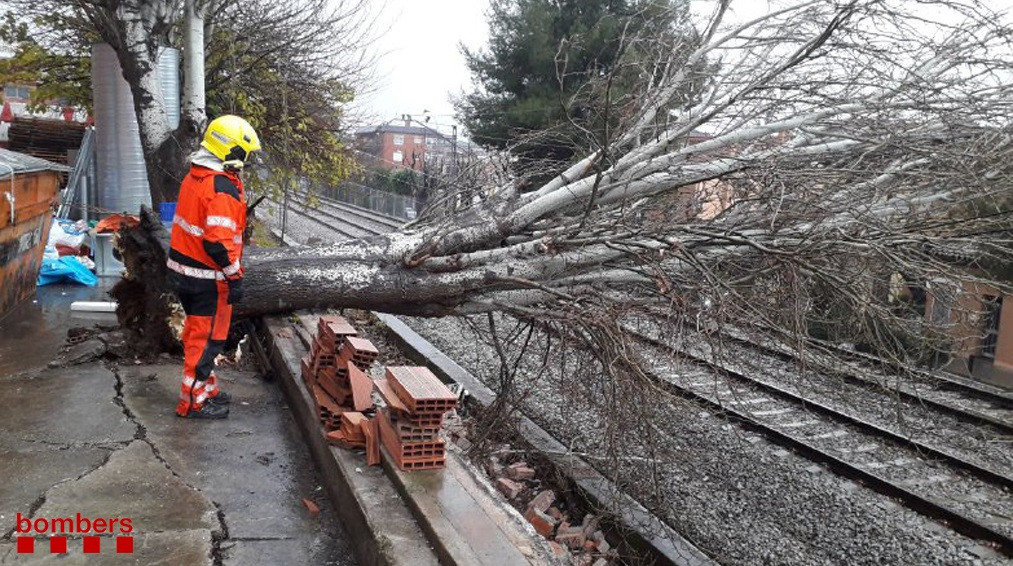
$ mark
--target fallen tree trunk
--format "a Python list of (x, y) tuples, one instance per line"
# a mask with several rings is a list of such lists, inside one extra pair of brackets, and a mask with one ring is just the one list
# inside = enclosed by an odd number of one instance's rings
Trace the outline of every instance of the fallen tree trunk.
[[(413, 316), (442, 316), (459, 312), (475, 312), (487, 309), (472, 302), (474, 293), (525, 287), (523, 280), (509, 281), (499, 276), (496, 269), (462, 269), (452, 273), (410, 268), (401, 255), (407, 243), (421, 241), (421, 236), (391, 234), (377, 236), (369, 240), (313, 247), (276, 249), (247, 247), (244, 256), (244, 298), (235, 308), (234, 319), (318, 308), (357, 308)], [(169, 247), (169, 234), (152, 211), (144, 206), (138, 227), (123, 229), (118, 235), (118, 247), (126, 268), (124, 276), (110, 292), (118, 302), (117, 315), (121, 326), (130, 331), (138, 352), (149, 354), (178, 350), (178, 330), (182, 314), (167, 277), (166, 259)]]

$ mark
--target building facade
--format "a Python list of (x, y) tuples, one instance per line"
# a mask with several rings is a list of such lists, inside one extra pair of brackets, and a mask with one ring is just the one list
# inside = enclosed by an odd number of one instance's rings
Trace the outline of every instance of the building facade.
[(944, 281), (929, 282), (926, 298), (926, 324), (950, 337), (954, 357), (945, 368), (949, 371), (1008, 388), (1013, 388), (1013, 307), (1004, 309), (1004, 305), (1013, 305), (1013, 296), (992, 287), (978, 283), (963, 282), (958, 285)]
[(355, 148), (360, 157), (373, 161), (377, 165), (386, 169), (408, 168), (422, 171), (427, 159), (431, 160), (449, 158), (453, 154), (456, 144), (454, 136), (447, 136), (432, 128), (413, 124), (407, 119), (399, 124), (391, 122), (385, 124), (358, 129), (355, 133)]

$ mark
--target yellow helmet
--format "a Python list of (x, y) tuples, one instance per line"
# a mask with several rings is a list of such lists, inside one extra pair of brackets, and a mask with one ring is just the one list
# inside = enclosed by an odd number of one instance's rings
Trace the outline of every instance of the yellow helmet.
[(260, 141), (253, 127), (244, 119), (234, 115), (223, 115), (210, 122), (200, 145), (222, 160), (225, 166), (240, 170), (251, 153), (261, 149)]

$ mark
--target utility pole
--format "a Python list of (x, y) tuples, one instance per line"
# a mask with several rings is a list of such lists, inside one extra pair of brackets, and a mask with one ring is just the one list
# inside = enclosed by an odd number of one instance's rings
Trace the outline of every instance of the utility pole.
[(452, 174), (456, 176), (458, 168), (457, 157), (457, 133), (458, 127), (455, 123), (452, 127)]

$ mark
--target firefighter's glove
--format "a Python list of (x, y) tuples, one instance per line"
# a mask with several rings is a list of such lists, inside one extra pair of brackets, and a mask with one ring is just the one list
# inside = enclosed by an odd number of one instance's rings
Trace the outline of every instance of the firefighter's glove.
[(228, 304), (235, 304), (241, 301), (243, 295), (242, 278), (237, 277), (237, 278), (227, 280), (229, 292), (228, 293)]

